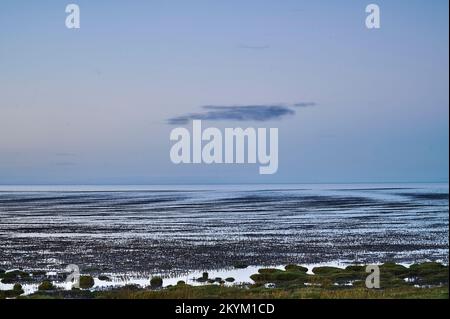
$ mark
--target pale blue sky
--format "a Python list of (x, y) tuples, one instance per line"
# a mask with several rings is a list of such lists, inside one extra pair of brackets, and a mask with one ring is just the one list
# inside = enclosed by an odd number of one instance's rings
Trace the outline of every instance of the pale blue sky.
[[(70, 1), (31, 1), (1, 0), (0, 5), (0, 184), (116, 184), (205, 183), (416, 182), (448, 181), (448, 124), (449, 100), (448, 1), (367, 1), (354, 0), (334, 1), (268, 1), (71, 1), (81, 6), (81, 30), (65, 29), (65, 7)], [(260, 177), (257, 165), (174, 166), (169, 159), (171, 125), (167, 124), (168, 119), (201, 111), (204, 105), (230, 106), (294, 104), (299, 102), (315, 102), (313, 107), (295, 108), (296, 114), (265, 122), (207, 121), (205, 125), (224, 127), (279, 127), (280, 149), (278, 174)], [(381, 30), (365, 29), (365, 6), (373, 2), (381, 7)]]

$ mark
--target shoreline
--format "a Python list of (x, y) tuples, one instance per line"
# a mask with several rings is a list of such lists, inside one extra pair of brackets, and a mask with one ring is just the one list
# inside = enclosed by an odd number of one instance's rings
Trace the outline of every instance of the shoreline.
[[(145, 277), (133, 277), (132, 274), (124, 275), (103, 274), (98, 276), (92, 276), (84, 274), (80, 277), (91, 278), (90, 286), (74, 290), (72, 283), (64, 281), (67, 274), (53, 272), (42, 274), (38, 277), (31, 275), (25, 278), (27, 272), (12, 271), (0, 272), (0, 276), (2, 283), (7, 277), (9, 284), (0, 283), (0, 297), (13, 298), (45, 298), (49, 297), (64, 298), (76, 295), (88, 298), (106, 296), (110, 294), (121, 294), (130, 292), (154, 295), (179, 292), (180, 287), (188, 287), (197, 291), (213, 289), (222, 289), (225, 293), (228, 289), (237, 290), (240, 294), (247, 290), (259, 293), (271, 293), (277, 289), (282, 291), (295, 289), (299, 293), (305, 293), (312, 289), (326, 294), (335, 291), (352, 295), (352, 291), (359, 294), (364, 290), (364, 280), (367, 276), (365, 265), (352, 265), (338, 267), (330, 265), (326, 266), (322, 264), (305, 267), (300, 265), (292, 265), (273, 267), (262, 267), (252, 266), (220, 271), (198, 272), (192, 272), (182, 276), (168, 278), (163, 276), (154, 275)], [(448, 296), (448, 265), (443, 265), (439, 263), (428, 262), (408, 266), (392, 263), (387, 263), (379, 265), (382, 282), (382, 290), (389, 292), (426, 295), (437, 290), (445, 298), (445, 288)], [(50, 285), (48, 289), (41, 289), (41, 285), (46, 282)], [(154, 278), (160, 278), (156, 287), (153, 282)], [(54, 278), (59, 275), (59, 279)]]

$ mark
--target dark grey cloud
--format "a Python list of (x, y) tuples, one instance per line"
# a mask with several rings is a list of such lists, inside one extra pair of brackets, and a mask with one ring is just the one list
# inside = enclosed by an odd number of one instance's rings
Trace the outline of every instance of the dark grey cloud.
[(314, 102), (298, 102), (300, 103), (296, 103), (291, 106), (298, 107), (309, 107), (316, 106), (316, 103)]
[(168, 119), (168, 123), (174, 125), (182, 125), (186, 124), (192, 120), (227, 121), (265, 121), (281, 119), (283, 117), (296, 114), (292, 107), (299, 106), (305, 107), (313, 104), (307, 102), (303, 106), (301, 102), (296, 104), (288, 105), (255, 105), (233, 106), (222, 106), (210, 105), (202, 107), (203, 112), (186, 114), (174, 117)]

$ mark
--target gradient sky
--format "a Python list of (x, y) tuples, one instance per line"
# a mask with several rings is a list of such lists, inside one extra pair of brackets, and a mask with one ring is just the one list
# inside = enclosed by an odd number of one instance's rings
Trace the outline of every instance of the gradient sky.
[[(128, 184), (199, 183), (448, 182), (449, 83), (448, 0), (363, 1), (349, 0), (309, 1), (269, 0), (247, 1), (35, 1), (1, 0), (0, 5), (0, 184)], [(187, 165), (175, 166), (170, 160), (169, 119), (202, 111), (202, 106), (290, 105), (301, 102), (315, 102), (313, 106), (295, 108), (295, 114), (264, 122), (208, 121), (203, 125), (223, 127), (279, 127), (279, 173), (268, 176), (258, 175), (258, 165)], [(79, 4), (81, 11), (81, 30), (70, 30), (65, 27), (65, 6), (70, 2)], [(370, 30), (365, 27), (365, 7), (373, 1), (381, 7), (381, 30)]]

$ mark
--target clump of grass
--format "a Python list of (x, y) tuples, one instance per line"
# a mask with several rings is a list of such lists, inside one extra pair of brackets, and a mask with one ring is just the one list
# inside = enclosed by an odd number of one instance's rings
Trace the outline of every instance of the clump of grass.
[(312, 270), (312, 272), (316, 275), (326, 275), (335, 274), (341, 272), (342, 270), (341, 268), (325, 266), (323, 267), (314, 267)]
[(238, 262), (234, 264), (234, 268), (239, 269), (243, 269), (248, 268), (248, 265), (246, 263), (240, 262)]
[(54, 290), (55, 288), (52, 282), (48, 281), (49, 280), (45, 280), (38, 286), (38, 290), (41, 291), (47, 291)]
[(109, 276), (104, 275), (100, 275), (98, 278), (99, 280), (104, 281), (111, 281), (111, 278), (107, 277)]
[(288, 264), (290, 265), (285, 266), (285, 270), (288, 271), (295, 271), (302, 272), (306, 273), (308, 270), (308, 268), (298, 265), (292, 264)]
[(23, 288), (22, 290), (22, 285), (15, 283), (12, 290), (0, 291), (0, 299), (7, 298), (15, 298), (23, 294), (24, 292)]
[(17, 283), (15, 285), (14, 283), (13, 290), (13, 291), (17, 293), (17, 295), (20, 295), (24, 293), (24, 291), (21, 284)]
[(381, 265), (379, 267), (381, 273), (387, 273), (390, 275), (397, 276), (395, 277), (403, 278), (407, 277), (410, 271), (407, 267), (394, 263), (389, 262)]
[(273, 283), (277, 283), (277, 287), (280, 283), (294, 282), (303, 284), (307, 280), (308, 276), (306, 272), (294, 271), (284, 271), (279, 269), (271, 268), (264, 268), (258, 270), (258, 274), (254, 274), (249, 277), (258, 284)]
[(270, 274), (283, 272), (282, 270), (274, 268), (263, 268), (258, 270), (258, 273), (263, 274)]
[(209, 276), (208, 272), (203, 272), (202, 275), (202, 277), (197, 278), (196, 281), (199, 282), (203, 283), (208, 282)]
[(150, 283), (151, 288), (155, 289), (157, 288), (161, 288), (163, 284), (163, 279), (161, 277), (157, 276), (151, 278)]
[(93, 287), (95, 283), (94, 279), (92, 276), (86, 275), (81, 275), (79, 279), (79, 284), (80, 288), (84, 289), (88, 289)]
[(5, 284), (11, 284), (18, 281), (27, 281), (31, 279), (30, 274), (26, 272), (19, 270), (14, 270), (12, 271), (0, 273), (1, 282)]
[(350, 265), (346, 267), (345, 270), (354, 272), (358, 272), (362, 273), (365, 272), (366, 267), (361, 265)]
[(414, 278), (416, 284), (423, 285), (448, 285), (449, 279), (449, 270), (448, 266), (443, 265), (439, 263), (433, 262), (425, 262), (427, 263), (417, 264), (411, 265), (409, 269), (409, 276)]
[(414, 264), (410, 266), (410, 270), (412, 274), (424, 276), (437, 273), (442, 272), (448, 271), (448, 266), (446, 266), (442, 264), (434, 262), (427, 262), (419, 264)]
[(341, 285), (350, 282), (365, 280), (368, 274), (365, 272), (365, 268), (361, 268), (358, 266), (348, 266), (347, 268), (343, 269), (336, 267), (317, 267), (313, 268), (314, 277), (317, 279), (317, 282), (322, 283), (323, 286), (329, 286), (333, 284)]

